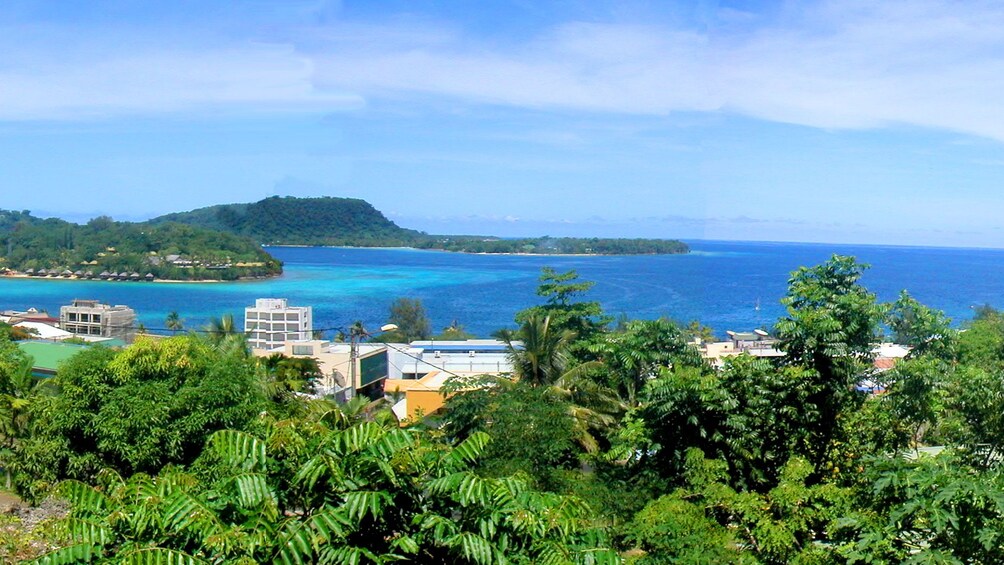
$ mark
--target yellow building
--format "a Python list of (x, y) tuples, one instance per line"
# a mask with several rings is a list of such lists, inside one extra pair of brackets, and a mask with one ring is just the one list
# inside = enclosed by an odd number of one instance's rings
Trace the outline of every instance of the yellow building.
[(403, 425), (433, 414), (439, 411), (445, 404), (446, 396), (442, 393), (441, 388), (452, 375), (439, 371), (432, 371), (420, 379), (388, 379), (385, 384), (385, 393), (392, 396), (398, 394), (402, 396), (393, 407), (393, 411)]

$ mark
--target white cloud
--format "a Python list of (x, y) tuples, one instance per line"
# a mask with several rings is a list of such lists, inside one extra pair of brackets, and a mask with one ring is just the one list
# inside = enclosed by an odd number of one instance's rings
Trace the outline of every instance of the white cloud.
[[(569, 22), (542, 30), (526, 39), (473, 36), (452, 22), (388, 16), (385, 21), (362, 23), (335, 19), (309, 25), (287, 22), (263, 34), (273, 43), (257, 43), (207, 27), (189, 35), (183, 30), (61, 30), (54, 48), (34, 29), (0, 34), (0, 88), (0, 119), (72, 118), (143, 113), (207, 111), (311, 111), (360, 107), (368, 98), (382, 98), (400, 106), (415, 105), (415, 95), (466, 104), (492, 104), (540, 109), (661, 116), (680, 111), (725, 112), (822, 128), (869, 128), (900, 124), (946, 129), (1004, 140), (1004, 107), (998, 100), (1004, 89), (1004, 8), (996, 3), (937, 0), (900, 3), (843, 0), (809, 5), (789, 4), (772, 14), (749, 14), (723, 9), (702, 28), (673, 23)], [(165, 39), (139, 37), (145, 34), (168, 33)], [(26, 42), (28, 33), (40, 36)]]
[(237, 46), (200, 48), (181, 46), (166, 48), (141, 47), (137, 52), (98, 51), (69, 57), (37, 57), (17, 65), (0, 65), (0, 119), (13, 120), (98, 118), (109, 116), (187, 111), (205, 112), (280, 111), (328, 111), (358, 107), (364, 103), (358, 95), (335, 91), (319, 91), (313, 84), (313, 61), (297, 54), (290, 46), (246, 43)]
[[(349, 44), (338, 42), (310, 51), (317, 64), (318, 82), (375, 96), (406, 92), (444, 95), (461, 101), (543, 108), (660, 115), (681, 111), (726, 111), (764, 119), (828, 128), (866, 128), (900, 124), (949, 129), (1004, 140), (1004, 109), (997, 94), (1004, 89), (1004, 11), (995, 4), (827, 2), (797, 13), (786, 13), (757, 28), (737, 30), (734, 26), (700, 32), (657, 25), (570, 23), (552, 29), (525, 43), (499, 48), (454, 34), (420, 36), (412, 43), (402, 42), (401, 33), (393, 33), (393, 47), (386, 47), (377, 28), (364, 40)], [(726, 20), (735, 21), (734, 13), (725, 13)]]

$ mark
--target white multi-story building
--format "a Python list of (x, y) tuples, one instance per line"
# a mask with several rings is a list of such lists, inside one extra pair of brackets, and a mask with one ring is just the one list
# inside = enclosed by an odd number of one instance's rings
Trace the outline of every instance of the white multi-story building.
[(244, 330), (249, 339), (249, 343), (252, 348), (269, 350), (279, 348), (287, 341), (302, 341), (311, 339), (313, 330), (312, 315), (312, 307), (293, 307), (288, 305), (287, 299), (266, 298), (256, 300), (255, 307), (245, 308), (245, 323)]
[(135, 333), (136, 314), (131, 308), (121, 305), (114, 306), (103, 304), (96, 300), (86, 300), (74, 299), (71, 305), (60, 307), (60, 325), (62, 329), (81, 337), (93, 337), (120, 338), (130, 342)]

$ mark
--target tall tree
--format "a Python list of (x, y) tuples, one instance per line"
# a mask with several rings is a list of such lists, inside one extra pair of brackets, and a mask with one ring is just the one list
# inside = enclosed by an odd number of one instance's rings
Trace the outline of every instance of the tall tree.
[(424, 307), (420, 299), (402, 297), (395, 300), (390, 307), (389, 323), (399, 326), (380, 341), (399, 340), (406, 343), (418, 340), (428, 340), (431, 336), (431, 325)]
[(513, 364), (514, 375), (520, 380), (533, 386), (554, 384), (564, 374), (569, 365), (569, 347), (575, 336), (570, 330), (558, 328), (549, 316), (539, 317), (532, 315), (525, 319), (519, 330), (515, 332), (502, 332), (500, 335), (507, 344), (509, 356)]
[(522, 324), (532, 317), (539, 319), (549, 317), (554, 328), (559, 331), (570, 331), (574, 333), (578, 341), (584, 344), (589, 342), (610, 323), (611, 318), (605, 315), (599, 302), (591, 301), (579, 301), (580, 297), (591, 289), (595, 283), (590, 281), (581, 281), (574, 269), (560, 274), (550, 267), (544, 267), (539, 278), (540, 283), (536, 291), (537, 295), (546, 299), (545, 304), (531, 307), (516, 313), (516, 322)]
[(673, 322), (665, 318), (655, 320), (636, 320), (626, 322), (622, 331), (608, 333), (598, 337), (589, 347), (589, 351), (609, 368), (603, 384), (619, 393), (626, 403), (635, 406), (638, 402), (638, 396), (647, 381), (658, 375), (660, 369), (678, 365), (703, 368), (704, 364), (697, 348), (687, 342), (688, 335)]
[(778, 321), (776, 328), (780, 346), (786, 353), (785, 362), (811, 369), (810, 393), (805, 400), (818, 410), (818, 419), (813, 426), (815, 451), (811, 461), (818, 472), (823, 470), (823, 462), (839, 429), (840, 414), (858, 407), (865, 397), (854, 389), (859, 382), (870, 374), (874, 345), (878, 340), (884, 310), (874, 295), (858, 283), (867, 266), (859, 263), (852, 257), (834, 255), (829, 261), (814, 267), (802, 267), (793, 273), (788, 282), (788, 292), (781, 302), (787, 307), (787, 316)]
[(172, 331), (172, 333), (176, 333), (182, 329), (183, 329), (184, 325), (183, 321), (177, 311), (173, 311), (168, 314), (165, 320), (165, 324), (166, 328)]
[(896, 343), (912, 347), (910, 356), (915, 357), (930, 354), (942, 359), (948, 360), (954, 357), (958, 336), (958, 332), (951, 328), (951, 320), (941, 312), (923, 305), (904, 290), (895, 302), (891, 304), (886, 317), (886, 322), (893, 334), (893, 339)]
[(155, 473), (167, 463), (189, 463), (197, 457), (206, 438), (214, 431), (228, 427), (241, 428), (251, 424), (263, 410), (282, 408), (268, 401), (257, 364), (242, 351), (223, 349), (195, 336), (182, 335), (162, 340), (142, 338), (120, 352), (104, 348), (87, 348), (64, 363), (55, 379), (59, 395), (32, 397), (29, 409), (33, 434), (15, 445), (13, 454), (2, 463), (12, 470), (20, 492), (30, 497), (38, 495), (53, 481), (64, 478), (91, 479), (106, 466), (123, 473), (134, 472)]

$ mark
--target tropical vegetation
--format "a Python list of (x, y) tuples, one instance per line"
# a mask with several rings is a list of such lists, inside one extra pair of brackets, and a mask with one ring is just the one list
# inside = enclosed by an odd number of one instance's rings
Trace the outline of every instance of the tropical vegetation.
[(277, 275), (282, 271), (281, 263), (247, 238), (199, 227), (169, 223), (153, 225), (114, 221), (106, 217), (99, 217), (80, 225), (53, 218), (39, 219), (26, 212), (0, 211), (0, 272), (11, 270), (25, 273), (96, 278), (113, 273), (129, 280), (153, 278), (172, 280), (229, 280)]
[[(143, 340), (120, 351), (93, 348), (73, 358), (41, 387), (24, 375), (25, 357), (0, 336), (1, 462), (15, 491), (32, 503), (51, 497), (70, 503), (67, 515), (41, 528), (51, 543), (24, 557), (31, 563), (511, 563), (804, 563), (1002, 563), (1004, 553), (1004, 314), (985, 306), (962, 330), (906, 293), (884, 304), (859, 280), (867, 266), (837, 255), (828, 262), (794, 271), (783, 299), (787, 314), (774, 326), (780, 357), (734, 356), (712, 365), (693, 344), (703, 327), (659, 320), (613, 320), (585, 296), (591, 287), (572, 272), (543, 271), (538, 304), (516, 314), (516, 328), (500, 333), (511, 345), (512, 374), (452, 379), (443, 411), (402, 428), (383, 403), (357, 399), (345, 405), (304, 395), (318, 371), (306, 360), (250, 357), (240, 333), (220, 331)], [(890, 369), (875, 367), (874, 347), (884, 339), (902, 343), (910, 352)], [(420, 304), (405, 300), (401, 319), (422, 320)]]
[(373, 247), (403, 247), (473, 253), (550, 254), (671, 254), (688, 252), (687, 245), (677, 240), (589, 238), (554, 238), (548, 237), (511, 239), (478, 235), (456, 236), (438, 236), (399, 227), (366, 201), (358, 199), (329, 197), (307, 198), (274, 196), (254, 203), (217, 205), (190, 211), (169, 214), (150, 220), (151, 224), (180, 223), (248, 237), (264, 245), (319, 245)]

